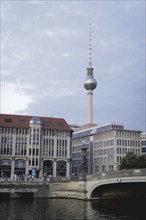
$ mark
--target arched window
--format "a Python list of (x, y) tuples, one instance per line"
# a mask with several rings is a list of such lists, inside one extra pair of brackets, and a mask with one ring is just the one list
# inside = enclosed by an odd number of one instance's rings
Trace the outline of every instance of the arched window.
[(49, 160), (47, 160), (43, 162), (43, 175), (44, 173), (48, 176), (49, 175), (53, 176), (53, 161)]
[(62, 160), (58, 161), (57, 162), (57, 176), (66, 176), (66, 162)]
[(3, 177), (10, 177), (11, 175), (11, 160), (7, 159), (4, 159), (0, 160), (0, 176)]
[(26, 165), (26, 161), (24, 160), (19, 160), (19, 159), (15, 161), (15, 174), (17, 175), (21, 175), (25, 174)]

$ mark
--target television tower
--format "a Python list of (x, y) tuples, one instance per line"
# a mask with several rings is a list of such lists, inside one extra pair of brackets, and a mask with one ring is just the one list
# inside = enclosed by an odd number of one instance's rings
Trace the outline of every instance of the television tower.
[(88, 124), (93, 124), (93, 104), (92, 99), (93, 93), (92, 91), (97, 87), (97, 83), (96, 80), (93, 75), (92, 61), (91, 52), (91, 22), (89, 25), (89, 64), (87, 70), (87, 77), (84, 82), (84, 87), (88, 92), (87, 91), (88, 101), (88, 118), (87, 120)]

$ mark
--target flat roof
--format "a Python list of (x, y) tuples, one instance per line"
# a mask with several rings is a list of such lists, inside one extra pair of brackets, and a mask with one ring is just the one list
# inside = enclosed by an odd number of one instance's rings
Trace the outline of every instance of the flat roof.
[(77, 138), (82, 137), (93, 135), (97, 133), (100, 133), (113, 130), (126, 131), (136, 132), (140, 132), (141, 134), (141, 131), (136, 130), (132, 130), (124, 129), (124, 125), (121, 123), (111, 123), (113, 122), (105, 124), (98, 126), (82, 130), (73, 132), (73, 139)]

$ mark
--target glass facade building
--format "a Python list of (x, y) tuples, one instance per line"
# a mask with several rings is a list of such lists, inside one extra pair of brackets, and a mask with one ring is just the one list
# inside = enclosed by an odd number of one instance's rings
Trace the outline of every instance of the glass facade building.
[(124, 129), (124, 125), (111, 123), (106, 125), (98, 126), (91, 128), (79, 131), (73, 132), (72, 143), (72, 173), (81, 173), (81, 151), (82, 143), (85, 142), (87, 147), (87, 156), (88, 174), (93, 174), (103, 172), (108, 172), (118, 170), (120, 163), (122, 159), (129, 151), (134, 153), (138, 155), (142, 155), (141, 138), (141, 131), (130, 130)]

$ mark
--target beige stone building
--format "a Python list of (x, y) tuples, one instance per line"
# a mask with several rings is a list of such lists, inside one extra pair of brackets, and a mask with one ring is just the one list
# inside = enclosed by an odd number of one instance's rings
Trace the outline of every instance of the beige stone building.
[(38, 177), (43, 177), (43, 175), (50, 175), (54, 177), (59, 176), (70, 176), (70, 159), (71, 137), (72, 131), (67, 123), (64, 119), (60, 118), (43, 117), (29, 116), (20, 115), (0, 114), (0, 176), (13, 177), (15, 173), (18, 177), (18, 175), (30, 175)]

